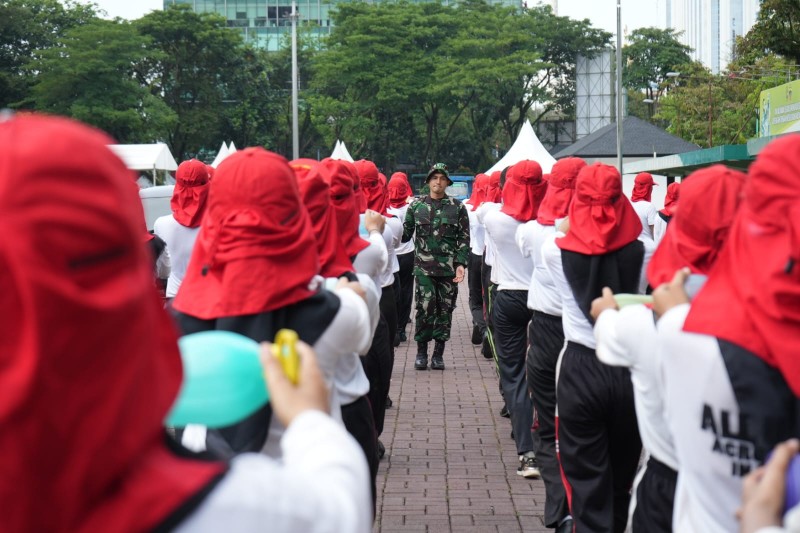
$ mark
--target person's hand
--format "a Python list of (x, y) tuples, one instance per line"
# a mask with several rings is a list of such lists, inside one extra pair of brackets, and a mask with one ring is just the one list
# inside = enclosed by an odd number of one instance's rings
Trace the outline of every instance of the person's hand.
[(329, 392), (317, 363), (316, 355), (312, 349), (302, 341), (298, 341), (296, 348), (300, 357), (300, 372), (297, 386), (293, 385), (285, 374), (278, 358), (273, 355), (271, 343), (265, 342), (261, 343), (261, 358), (264, 369), (270, 397), (270, 402), (273, 412), (279, 421), (286, 427), (300, 414), (308, 410), (316, 410), (329, 414)]
[(338, 290), (343, 288), (347, 288), (352, 290), (366, 302), (366, 293), (362, 285), (358, 282), (354, 281), (349, 281), (347, 277), (342, 277), (338, 279), (338, 280), (334, 290)]
[(782, 522), (782, 516), (785, 499), (786, 479), (786, 473), (792, 459), (800, 450), (800, 442), (796, 439), (791, 439), (778, 445), (767, 463), (747, 475), (743, 482), (742, 505), (737, 512), (741, 533), (753, 533), (761, 528), (771, 526), (780, 526)]
[(456, 283), (460, 283), (464, 278), (465, 274), (465, 270), (464, 266), (460, 265), (459, 264), (456, 268), (455, 276), (453, 280)]
[(381, 214), (373, 210), (367, 210), (365, 214), (365, 227), (369, 233), (370, 231), (376, 230), (382, 234), (384, 229), (385, 224), (385, 220)]
[(570, 226), (569, 218), (565, 217), (558, 226), (557, 231), (566, 234), (569, 232)]
[(684, 285), (691, 272), (689, 268), (684, 267), (676, 272), (672, 280), (668, 283), (662, 284), (653, 291), (653, 309), (658, 318), (674, 307), (685, 303), (689, 303), (690, 299), (684, 289)]
[(602, 312), (607, 309), (619, 309), (613, 291), (607, 287), (602, 288), (602, 296), (597, 298), (592, 301), (590, 312), (592, 318), (596, 321)]

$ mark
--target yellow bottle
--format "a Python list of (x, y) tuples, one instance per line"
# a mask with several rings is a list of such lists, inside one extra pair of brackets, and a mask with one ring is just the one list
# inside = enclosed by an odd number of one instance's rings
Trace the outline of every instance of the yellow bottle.
[(296, 348), (296, 344), (299, 339), (295, 331), (288, 329), (281, 329), (276, 334), (272, 348), (274, 354), (279, 360), (286, 376), (294, 385), (298, 384), (300, 364), (299, 355)]

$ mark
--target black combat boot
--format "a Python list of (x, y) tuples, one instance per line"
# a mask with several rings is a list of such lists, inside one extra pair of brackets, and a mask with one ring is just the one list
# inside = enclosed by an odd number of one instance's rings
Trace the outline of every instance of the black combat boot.
[(445, 341), (436, 340), (432, 357), (431, 362), (431, 369), (440, 370), (445, 370), (445, 365), (443, 359), (443, 353), (445, 346)]
[(427, 351), (428, 343), (426, 342), (418, 342), (418, 351), (414, 365), (415, 369), (419, 370), (423, 370), (427, 369), (428, 361), (428, 355)]

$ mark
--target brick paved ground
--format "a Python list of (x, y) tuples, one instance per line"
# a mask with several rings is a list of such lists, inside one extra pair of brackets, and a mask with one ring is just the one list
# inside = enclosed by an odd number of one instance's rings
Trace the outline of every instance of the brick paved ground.
[(479, 349), (470, 343), (471, 323), (465, 281), (459, 288), (458, 306), (454, 313), (452, 335), (445, 352), (446, 371), (418, 371), (413, 368), (416, 346), (408, 330), (410, 340), (396, 349), (396, 357), (390, 395), (395, 405), (387, 411), (384, 432), (381, 438), (387, 450), (378, 475), (378, 503), (374, 532), (533, 532), (551, 531), (543, 527), (544, 486), (542, 480), (527, 480), (516, 474), (518, 463), (509, 420), (498, 416), (502, 405), (493, 361), (484, 359)]

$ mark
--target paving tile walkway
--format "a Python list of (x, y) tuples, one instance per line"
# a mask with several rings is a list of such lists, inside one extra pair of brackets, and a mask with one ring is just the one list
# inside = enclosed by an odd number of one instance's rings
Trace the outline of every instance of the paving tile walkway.
[(546, 532), (542, 521), (545, 494), (542, 480), (527, 480), (516, 474), (518, 463), (509, 420), (499, 416), (502, 403), (493, 361), (484, 359), (479, 348), (470, 344), (471, 324), (466, 281), (459, 286), (458, 304), (454, 313), (451, 340), (445, 347), (445, 371), (417, 371), (412, 367), (417, 348), (412, 338), (397, 348), (390, 395), (395, 405), (387, 411), (382, 441), (386, 447), (386, 455), (381, 462), (377, 485), (379, 491), (374, 532), (455, 532)]

